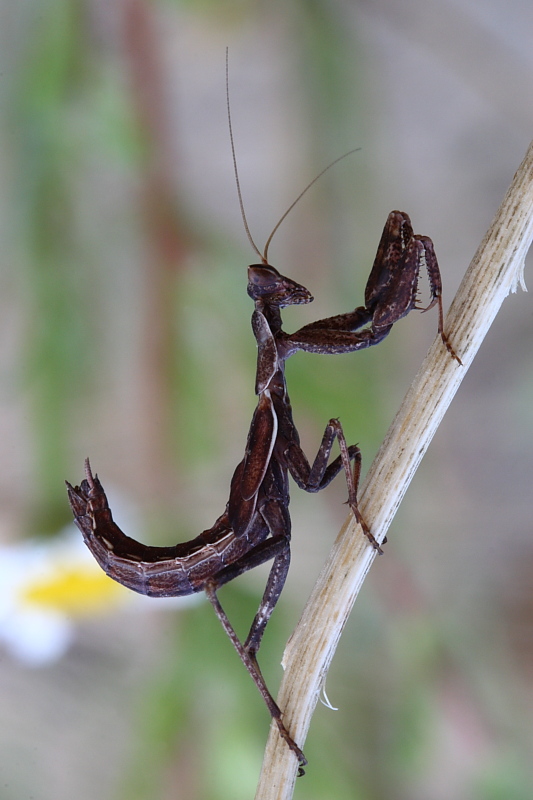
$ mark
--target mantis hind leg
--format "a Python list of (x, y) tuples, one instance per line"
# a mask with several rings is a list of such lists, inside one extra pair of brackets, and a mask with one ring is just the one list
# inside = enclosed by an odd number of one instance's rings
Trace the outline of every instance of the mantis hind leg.
[(266, 625), (283, 587), (288, 568), (288, 559), (284, 554), (289, 552), (289, 543), (286, 539), (285, 547), (275, 558), (264, 595), (245, 644), (242, 644), (221, 605), (217, 595), (218, 584), (216, 576), (206, 582), (205, 591), (225, 631), (263, 698), (272, 718), (276, 722), (280, 735), (297, 758), (299, 765), (298, 776), (304, 775), (304, 767), (307, 763), (304, 753), (289, 733), (282, 719), (282, 712), (269, 691), (257, 662), (256, 655)]

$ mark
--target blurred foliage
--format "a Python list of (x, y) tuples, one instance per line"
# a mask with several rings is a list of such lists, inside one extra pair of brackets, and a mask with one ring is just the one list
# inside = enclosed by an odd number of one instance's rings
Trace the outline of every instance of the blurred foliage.
[(68, 430), (65, 424), (71, 402), (76, 401), (85, 370), (88, 334), (87, 320), (79, 311), (88, 307), (82, 301), (87, 280), (80, 268), (79, 240), (76, 223), (76, 193), (75, 178), (82, 141), (73, 141), (72, 115), (86, 86), (84, 46), (78, 8), (68, 2), (53, 2), (28, 30), (29, 35), (19, 61), (19, 91), (13, 100), (13, 136), (17, 167), (15, 179), (21, 216), (24, 226), (20, 232), (27, 251), (25, 281), (31, 313), (27, 341), (26, 381), (30, 382), (33, 401), (35, 454), (42, 496), (34, 498), (42, 532), (57, 530), (58, 522), (65, 515), (61, 513), (60, 480), (67, 464)]

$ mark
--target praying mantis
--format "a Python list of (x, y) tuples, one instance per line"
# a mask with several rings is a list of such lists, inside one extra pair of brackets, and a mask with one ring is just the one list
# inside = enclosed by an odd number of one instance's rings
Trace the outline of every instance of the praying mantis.
[[(353, 352), (379, 344), (388, 335), (394, 324), (414, 309), (425, 311), (438, 306), (438, 334), (451, 357), (461, 363), (443, 329), (442, 282), (432, 240), (425, 236), (415, 235), (408, 214), (393, 210), (387, 218), (364, 293), (364, 304), (348, 312), (313, 322), (290, 334), (282, 329), (281, 309), (310, 302), (314, 299), (308, 289), (278, 271), (268, 260), (268, 247), (278, 223), (261, 253), (249, 233), (240, 190), (230, 118), (230, 133), (239, 200), (246, 232), (261, 261), (248, 267), (247, 292), (253, 302), (252, 329), (257, 345), (255, 392), (258, 399), (248, 433), (244, 455), (232, 476), (227, 506), (213, 526), (187, 542), (165, 547), (145, 545), (127, 536), (115, 523), (101, 482), (86, 459), (85, 477), (78, 487), (67, 482), (68, 497), (76, 523), (88, 548), (108, 576), (134, 591), (153, 597), (184, 596), (204, 590), (222, 625), (263, 698), (282, 738), (298, 760), (300, 776), (308, 760), (284, 724), (282, 712), (269, 691), (258, 665), (257, 656), (265, 629), (282, 591), (290, 564), (289, 474), (300, 488), (313, 494), (325, 488), (341, 470), (348, 485), (348, 503), (370, 544), (380, 555), (382, 550), (358, 508), (357, 494), (362, 455), (357, 445), (347, 445), (340, 421), (333, 417), (327, 424), (315, 458), (311, 464), (302, 449), (293, 416), (285, 378), (285, 361), (296, 352), (335, 354)], [(252, 568), (273, 561), (261, 602), (245, 641), (241, 643), (216, 595), (220, 587)], [(425, 309), (417, 305), (418, 282), (421, 268), (426, 267), (432, 299)], [(335, 440), (341, 454), (329, 462)]]

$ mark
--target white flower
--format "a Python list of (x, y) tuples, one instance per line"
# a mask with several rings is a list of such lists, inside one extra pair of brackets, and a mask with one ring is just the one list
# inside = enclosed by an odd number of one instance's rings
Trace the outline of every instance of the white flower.
[(129, 601), (129, 592), (106, 576), (85, 548), (80, 535), (74, 536), (70, 532), (49, 542), (29, 541), (16, 545), (0, 547), (0, 641), (13, 655), (30, 664), (41, 665), (59, 658), (65, 653), (74, 636), (74, 622), (81, 617), (119, 608)]
[(30, 665), (41, 666), (58, 659), (66, 652), (74, 637), (76, 622), (84, 617), (115, 612), (124, 608), (134, 610), (145, 609), (154, 610), (180, 607), (198, 599), (198, 594), (188, 598), (168, 598), (155, 600), (132, 592), (111, 579), (103, 572), (86, 547), (78, 530), (72, 524), (65, 533), (50, 541), (30, 541), (10, 546), (0, 546), (0, 643), (15, 657)]

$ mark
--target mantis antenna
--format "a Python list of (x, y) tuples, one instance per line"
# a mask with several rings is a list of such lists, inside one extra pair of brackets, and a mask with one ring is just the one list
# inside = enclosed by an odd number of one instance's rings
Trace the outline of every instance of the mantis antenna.
[(280, 218), (274, 227), (267, 240), (263, 253), (258, 248), (253, 239), (248, 223), (244, 207), (237, 165), (232, 125), (231, 116), (229, 92), (229, 63), (228, 48), (226, 48), (226, 94), (228, 122), (233, 164), (241, 216), (247, 237), (253, 249), (261, 259), (263, 264), (268, 264), (268, 249), (275, 234), (288, 215), (306, 193), (329, 169), (348, 156), (360, 150), (362, 148), (355, 148), (345, 153), (334, 160), (330, 163), (319, 173), (311, 180), (290, 205)]

